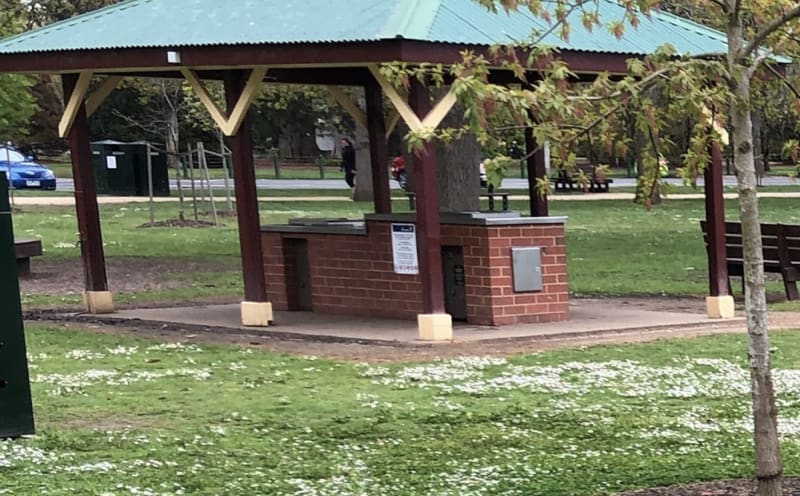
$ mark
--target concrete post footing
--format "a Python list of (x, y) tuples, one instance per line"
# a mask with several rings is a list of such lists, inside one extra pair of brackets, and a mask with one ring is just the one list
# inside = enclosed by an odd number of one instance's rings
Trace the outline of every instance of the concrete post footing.
[(268, 302), (241, 302), (241, 313), (242, 325), (249, 327), (268, 327), (273, 320), (273, 311), (272, 304)]
[(419, 339), (425, 341), (453, 341), (453, 327), (451, 314), (423, 314), (418, 316), (418, 321)]
[(96, 315), (101, 314), (109, 314), (115, 311), (112, 293), (108, 291), (85, 291), (83, 297), (84, 305), (88, 313)]
[(728, 296), (718, 296), (714, 297), (710, 296), (706, 298), (707, 314), (710, 319), (729, 319), (735, 317), (735, 308), (733, 296), (726, 295)]

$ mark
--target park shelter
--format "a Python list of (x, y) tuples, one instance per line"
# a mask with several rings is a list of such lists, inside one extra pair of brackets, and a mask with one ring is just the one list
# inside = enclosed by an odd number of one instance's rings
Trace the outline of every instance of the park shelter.
[[(87, 124), (90, 116), (123, 78), (150, 77), (186, 79), (227, 137), (232, 150), (245, 291), (242, 314), (244, 324), (265, 325), (272, 320), (272, 304), (298, 309), (309, 305), (316, 311), (364, 311), (381, 316), (381, 309), (401, 310), (402, 315), (417, 313), (422, 338), (448, 337), (452, 324), (445, 307), (442, 243), (462, 247), (469, 255), (460, 267), (470, 320), (488, 324), (566, 319), (568, 315), (564, 219), (549, 217), (546, 199), (535, 193), (536, 179), (545, 175), (544, 158), (529, 129), (526, 134), (530, 188), (530, 217), (497, 217), (467, 215), (452, 220), (439, 215), (434, 143), (413, 156), (417, 213), (399, 218), (392, 215), (387, 166), (386, 134), (400, 118), (413, 130), (437, 127), (457, 101), (452, 90), (434, 105), (427, 87), (413, 80), (407, 93), (394, 87), (380, 72), (381, 65), (392, 62), (450, 64), (458, 62), (464, 49), (487, 54), (491, 45), (530, 38), (532, 28), (546, 34), (541, 42), (555, 47), (580, 80), (602, 72), (625, 73), (628, 58), (643, 56), (670, 42), (680, 54), (726, 53), (723, 34), (666, 13), (653, 13), (619, 39), (602, 27), (591, 32), (575, 27), (569, 40), (563, 40), (543, 21), (525, 12), (493, 14), (471, 0), (306, 0), (297, 3), (280, 0), (131, 0), (0, 41), (0, 73), (57, 74), (63, 81), (66, 108), (58, 130), (70, 143), (88, 310), (95, 312), (111, 312), (113, 305), (107, 279)], [(376, 213), (362, 224), (330, 224), (261, 227), (257, 198), (248, 110), (262, 83), (324, 84), (359, 124), (369, 129)], [(717, 159), (706, 181), (710, 226), (712, 297), (727, 295), (722, 221), (721, 168)], [(399, 274), (392, 265), (391, 240), (397, 225), (415, 227), (419, 274)], [(541, 289), (520, 293), (515, 289), (512, 274), (515, 249), (540, 248)], [(327, 285), (345, 290), (352, 282), (369, 280), (362, 295), (344, 303), (336, 291), (323, 295), (316, 291)], [(612, 0), (597, 0), (598, 13), (604, 21), (624, 19), (625, 7)], [(341, 264), (316, 273), (315, 267), (328, 263), (314, 246), (329, 246), (338, 244)], [(353, 104), (342, 90), (343, 85), (365, 88), (366, 113)], [(295, 285), (299, 265), (310, 273), (314, 291), (302, 294)], [(500, 84), (520, 84), (511, 72), (498, 67), (492, 71), (491, 80)], [(224, 82), (225, 103), (215, 102), (204, 81)], [(387, 118), (381, 109), (385, 95), (396, 111)], [(579, 12), (574, 12), (573, 25), (582, 26)], [(341, 276), (344, 271), (356, 275), (347, 281)], [(414, 298), (406, 304), (397, 298)]]

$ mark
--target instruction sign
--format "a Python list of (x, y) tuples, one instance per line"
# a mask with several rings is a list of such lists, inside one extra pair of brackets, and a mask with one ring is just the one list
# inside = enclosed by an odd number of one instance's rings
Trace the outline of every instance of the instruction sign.
[(419, 266), (417, 250), (416, 227), (414, 224), (392, 224), (392, 244), (393, 250), (394, 272), (398, 274), (403, 274), (414, 275), (419, 274)]

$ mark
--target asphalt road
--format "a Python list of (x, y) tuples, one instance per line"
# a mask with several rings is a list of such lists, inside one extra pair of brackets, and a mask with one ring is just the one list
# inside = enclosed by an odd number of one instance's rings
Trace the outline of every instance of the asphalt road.
[[(305, 179), (296, 180), (288, 179), (274, 180), (262, 179), (257, 181), (257, 188), (261, 190), (292, 190), (296, 189), (315, 190), (331, 190), (348, 188), (344, 181), (337, 179), (333, 180)], [(769, 177), (763, 179), (763, 186), (775, 186), (799, 184), (786, 177)], [(524, 189), (528, 187), (527, 179), (510, 178), (503, 181), (503, 187), (511, 189)], [(57, 179), (57, 192), (74, 192), (74, 184), (72, 179)], [(615, 178), (612, 188), (617, 187), (635, 186), (635, 178)], [(734, 176), (724, 176), (724, 186), (736, 186), (736, 180)], [(211, 180), (211, 184), (214, 189), (224, 189), (224, 179)], [(668, 179), (667, 181), (676, 185), (682, 184), (680, 179)], [(394, 189), (399, 189), (398, 184), (392, 180), (390, 185)], [(170, 181), (171, 190), (177, 188), (176, 181)], [(183, 185), (189, 185), (185, 181)], [(700, 185), (704, 184), (701, 179)]]

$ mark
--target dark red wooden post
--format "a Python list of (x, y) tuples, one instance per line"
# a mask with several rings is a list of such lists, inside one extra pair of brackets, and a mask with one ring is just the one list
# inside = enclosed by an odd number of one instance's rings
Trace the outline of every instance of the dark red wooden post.
[[(108, 292), (108, 283), (102, 236), (90, 142), (88, 120), (84, 103), (81, 103), (68, 135), (74, 183), (74, 193), (82, 259), (85, 275), (85, 284), (87, 292)], [(78, 81), (78, 74), (66, 74), (61, 77), (65, 98), (69, 99)]]
[[(429, 143), (421, 150), (414, 153), (414, 183), (416, 198), (417, 238), (420, 274), (422, 280), (423, 314), (445, 314), (445, 307), (442, 266), (440, 212), (436, 173), (436, 152), (434, 144)], [(418, 116), (426, 116), (431, 108), (429, 90), (417, 80), (413, 80), (410, 87), (409, 104)]]
[[(229, 137), (232, 154), (237, 212), (245, 291), (245, 301), (255, 303), (267, 303), (267, 297), (260, 228), (260, 217), (253, 157), (252, 139), (249, 118), (246, 117), (235, 135)], [(228, 71), (225, 77), (225, 94), (229, 112), (234, 108), (246, 84), (248, 75), (244, 70)]]
[(529, 127), (525, 129), (525, 136), (529, 193), (531, 216), (538, 217), (544, 217), (549, 216), (549, 204), (546, 196), (543, 197), (539, 194), (537, 186), (537, 179), (542, 179), (546, 177), (545, 150), (542, 148), (534, 153), (538, 146), (538, 144), (534, 136), (533, 129)]
[(723, 191), (723, 161), (720, 146), (716, 141), (710, 145), (711, 160), (705, 172), (705, 194), (708, 243), (708, 261), (710, 297), (729, 296), (728, 281), (728, 271), (726, 257), (725, 219), (725, 209)]
[(386, 136), (386, 126), (384, 116), (382, 90), (376, 82), (365, 85), (365, 95), (372, 173), (375, 213), (386, 214), (391, 213), (392, 210), (388, 168), (388, 154)]

